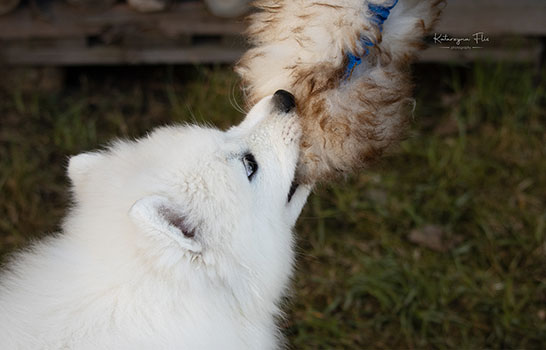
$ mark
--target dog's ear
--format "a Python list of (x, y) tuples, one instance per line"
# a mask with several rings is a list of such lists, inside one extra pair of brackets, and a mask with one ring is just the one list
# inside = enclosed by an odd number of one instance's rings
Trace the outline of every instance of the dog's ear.
[(104, 157), (101, 153), (95, 152), (87, 152), (71, 157), (69, 161), (68, 170), (68, 175), (73, 185), (77, 187), (83, 184), (91, 168), (92, 168)]
[(167, 237), (175, 241), (183, 248), (195, 253), (199, 253), (202, 249), (200, 242), (195, 238), (195, 229), (190, 226), (186, 217), (179, 208), (176, 207), (172, 201), (165, 197), (156, 195), (152, 195), (140, 199), (130, 208), (129, 215), (134, 224), (146, 234), (153, 238), (161, 239), (163, 237)]

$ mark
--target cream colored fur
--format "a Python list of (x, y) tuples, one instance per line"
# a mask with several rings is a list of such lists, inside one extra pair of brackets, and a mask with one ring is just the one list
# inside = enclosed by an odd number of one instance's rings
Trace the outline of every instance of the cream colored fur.
[[(388, 6), (394, 1), (330, 0), (263, 0), (255, 2), (258, 12), (252, 15), (247, 33), (253, 48), (248, 51), (237, 64), (236, 70), (242, 78), (243, 90), (249, 106), (280, 88), (291, 91), (296, 96), (303, 127), (302, 149), (298, 174), (300, 181), (312, 183), (338, 177), (370, 163), (403, 137), (412, 105), (409, 66), (419, 49), (423, 48), (423, 37), (428, 33), (439, 16), (442, 0), (400, 0), (392, 10), (381, 31), (370, 19), (372, 15), (368, 9), (370, 3)], [(363, 57), (365, 50), (361, 40), (362, 36), (375, 43), (363, 60), (350, 74), (346, 74), (348, 53)]]

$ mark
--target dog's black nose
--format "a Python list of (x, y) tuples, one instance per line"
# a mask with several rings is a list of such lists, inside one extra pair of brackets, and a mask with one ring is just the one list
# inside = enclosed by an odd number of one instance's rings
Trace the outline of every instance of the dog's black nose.
[(276, 91), (273, 97), (273, 102), (278, 109), (285, 113), (287, 113), (291, 111), (296, 105), (294, 96), (290, 93), (284, 90), (280, 90)]

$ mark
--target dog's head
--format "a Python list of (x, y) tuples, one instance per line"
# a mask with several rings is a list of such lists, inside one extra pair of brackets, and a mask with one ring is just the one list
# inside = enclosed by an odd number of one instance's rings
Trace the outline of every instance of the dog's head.
[(227, 280), (241, 280), (259, 277), (263, 287), (275, 289), (274, 284), (283, 285), (293, 262), (291, 230), (309, 193), (309, 187), (293, 185), (299, 152), (300, 130), (292, 94), (279, 90), (275, 95), (266, 97), (254, 107), (240, 125), (224, 132), (215, 129), (192, 126), (159, 128), (146, 137), (133, 142), (119, 141), (103, 152), (85, 153), (71, 158), (68, 171), (73, 187), (76, 205), (67, 222), (67, 231), (85, 235), (96, 245), (104, 245), (99, 251), (129, 251), (129, 256), (148, 263), (153, 267), (182, 276), (199, 270), (205, 276)]

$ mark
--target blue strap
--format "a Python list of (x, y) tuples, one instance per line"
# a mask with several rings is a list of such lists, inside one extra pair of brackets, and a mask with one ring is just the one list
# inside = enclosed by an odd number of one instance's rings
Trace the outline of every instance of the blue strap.
[(373, 15), (371, 19), (374, 23), (378, 25), (381, 31), (382, 31), (382, 26), (384, 22), (388, 17), (390, 13), (390, 10), (397, 4), (398, 0), (395, 0), (393, 4), (391, 6), (387, 7), (378, 5), (370, 4), (369, 3), (368, 8)]
[[(347, 55), (348, 59), (348, 63), (345, 72), (345, 80), (347, 80), (351, 75), (356, 66), (360, 65), (362, 62), (362, 58), (369, 54), (369, 48), (375, 45), (369, 38), (365, 37), (361, 37), (361, 42), (363, 47), (365, 51), (362, 57), (358, 57), (349, 52)], [(382, 27), (384, 22), (388, 17), (393, 7), (397, 4), (398, 0), (394, 0), (394, 3), (389, 7), (371, 4), (367, 5), (369, 10), (372, 14), (371, 21), (378, 26), (380, 31), (382, 31)]]
[(361, 64), (362, 60), (361, 58), (356, 56), (351, 53), (346, 54), (348, 58), (348, 62), (345, 73), (345, 80), (349, 78), (353, 71), (355, 67)]

